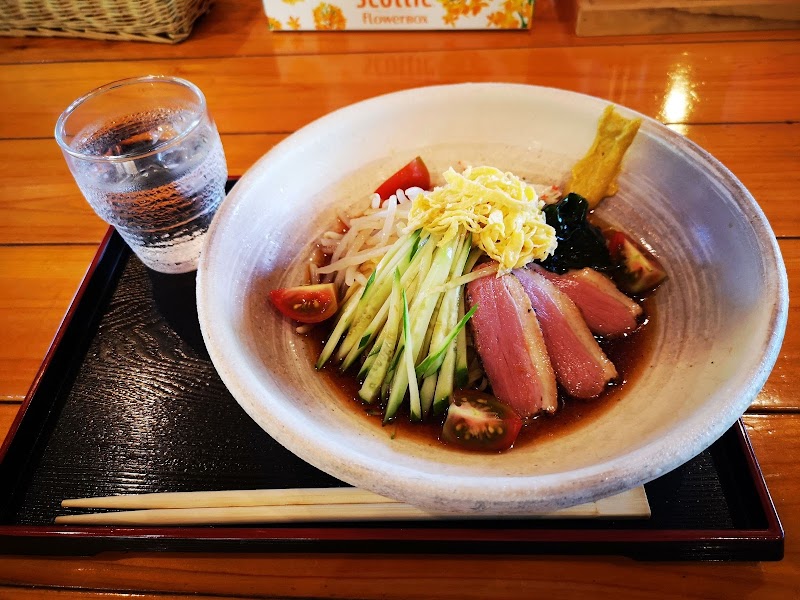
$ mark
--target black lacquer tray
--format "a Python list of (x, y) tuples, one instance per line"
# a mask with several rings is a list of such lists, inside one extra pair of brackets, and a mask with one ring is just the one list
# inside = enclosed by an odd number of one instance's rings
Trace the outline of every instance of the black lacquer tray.
[(673, 472), (645, 485), (653, 517), (639, 520), (522, 520), (351, 523), (221, 527), (168, 527), (54, 526), (53, 517), (69, 512), (59, 506), (61, 499), (142, 492), (342, 486), (346, 485), (308, 465), (271, 439), (246, 415), (223, 385), (205, 351), (196, 316), (194, 274), (165, 276), (146, 269), (115, 232), (109, 231), (64, 321), (29, 394), (0, 452), (0, 553), (88, 554), (109, 550), (295, 551), (616, 554), (647, 560), (780, 560), (783, 555), (783, 530), (741, 421), (710, 448)]

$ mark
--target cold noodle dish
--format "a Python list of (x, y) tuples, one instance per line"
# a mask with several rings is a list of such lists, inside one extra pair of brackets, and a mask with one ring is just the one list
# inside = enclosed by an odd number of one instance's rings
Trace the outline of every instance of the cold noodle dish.
[(667, 277), (659, 262), (627, 233), (603, 226), (592, 215), (593, 208), (616, 192), (616, 180), (626, 152), (640, 126), (638, 120), (625, 120), (609, 106), (600, 119), (594, 143), (563, 186), (539, 185), (496, 165), (454, 165), (431, 178), (423, 156), (414, 158), (374, 190), (364, 190), (363, 210), (356, 216), (342, 216), (317, 240), (317, 259), (310, 264), (307, 282), (269, 292), (274, 308), (298, 323), (298, 334), (323, 331), (316, 369), (337, 369), (355, 382), (358, 401), (384, 425), (401, 420), (417, 423), (443, 444), (466, 451), (499, 452), (511, 450), (521, 433), (543, 419), (558, 419), (565, 404), (593, 402), (621, 383), (620, 371), (604, 349), (632, 343), (648, 318), (641, 301)]

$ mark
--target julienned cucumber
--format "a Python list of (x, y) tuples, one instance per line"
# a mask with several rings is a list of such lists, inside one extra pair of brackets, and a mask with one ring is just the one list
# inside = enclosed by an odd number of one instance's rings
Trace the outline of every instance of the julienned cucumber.
[[(448, 345), (457, 331), (459, 298), (462, 296), (460, 287), (455, 287), (443, 293), (434, 324), (430, 331), (432, 331), (428, 358), (417, 369), (417, 375), (429, 377), (439, 369)], [(453, 279), (461, 275), (469, 255), (471, 244), (468, 236), (463, 236), (457, 251), (456, 258), (452, 263), (449, 278)], [(436, 361), (436, 366), (432, 367), (433, 361)], [(435, 354), (440, 358), (431, 358)]]
[[(430, 323), (432, 314), (438, 302), (441, 292), (436, 292), (448, 278), (455, 253), (455, 246), (458, 240), (453, 240), (442, 246), (437, 247), (429, 270), (425, 274), (409, 307), (409, 336), (411, 343), (410, 360), (415, 364), (421, 354), (428, 350), (423, 347), (423, 342)], [(383, 421), (393, 418), (409, 388), (409, 374), (407, 369), (399, 368), (395, 370), (390, 389), (389, 399)], [(422, 418), (414, 415), (416, 406), (412, 406), (412, 419)], [(406, 346), (401, 352), (405, 353), (410, 350)], [(417, 385), (416, 378), (412, 384)]]
[(443, 244), (440, 237), (424, 233), (420, 230), (399, 239), (386, 253), (365, 285), (352, 294), (342, 307), (333, 331), (316, 364), (319, 369), (335, 354), (343, 371), (362, 358), (359, 376), (364, 380), (358, 395), (364, 402), (373, 403), (380, 397), (386, 401), (384, 421), (393, 419), (404, 400), (409, 397), (409, 413), (413, 421), (423, 419), (433, 406), (435, 411), (446, 406), (455, 381), (467, 364), (465, 326), (477, 307), (464, 315), (463, 286), (446, 288), (448, 281), (464, 274), (474, 265), (477, 252), (471, 247), (471, 234), (463, 234)]
[(390, 297), (390, 306), (387, 321), (376, 343), (374, 358), (367, 370), (367, 374), (359, 393), (360, 398), (368, 403), (373, 403), (377, 398), (395, 352), (403, 313), (399, 272), (395, 271), (393, 285)]
[(413, 234), (399, 239), (387, 252), (376, 267), (374, 273), (375, 277), (373, 282), (361, 296), (352, 325), (337, 351), (336, 358), (340, 361), (344, 360), (350, 351), (362, 338), (372, 320), (378, 313), (390, 293), (393, 274), (395, 269), (399, 269), (402, 273), (409, 267), (415, 247), (414, 238), (419, 234)]
[(316, 369), (321, 369), (330, 357), (335, 349), (340, 339), (352, 320), (361, 297), (364, 291), (364, 287), (354, 293), (346, 303), (342, 306), (338, 320), (331, 335), (325, 345), (316, 364)]
[(411, 336), (411, 329), (408, 305), (405, 291), (402, 292), (403, 308), (403, 326), (405, 350), (405, 358), (406, 376), (409, 380), (410, 414), (412, 421), (420, 421), (422, 418), (420, 398), (417, 379), (414, 374), (414, 343)]
[(417, 377), (427, 377), (437, 372), (444, 360), (444, 356), (454, 338), (458, 335), (478, 308), (476, 304), (461, 319), (453, 330), (447, 336), (441, 346), (437, 349), (432, 348), (433, 351), (416, 368), (416, 373)]
[[(459, 331), (456, 338), (456, 363), (455, 384), (457, 388), (465, 387), (468, 383), (469, 375), (467, 348), (467, 335), (466, 328), (462, 327)], [(463, 320), (465, 307), (465, 301), (462, 293), (459, 298), (459, 305), (458, 309), (459, 318)]]
[[(432, 326), (428, 327), (423, 347), (427, 349), (428, 354), (435, 353), (437, 348), (442, 347), (449, 331), (456, 324), (456, 312), (455, 295), (458, 291), (454, 289), (446, 291), (441, 294), (431, 322)], [(433, 403), (439, 376), (438, 372), (441, 362), (434, 368), (430, 368), (430, 363), (422, 370), (417, 366), (416, 375), (423, 378), (421, 398), (421, 407), (423, 415), (427, 415)], [(448, 280), (452, 280), (456, 276), (460, 275), (460, 271), (463, 266), (462, 256), (466, 257), (471, 245), (468, 236), (462, 236), (456, 247), (455, 259), (451, 264)]]
[[(372, 322), (368, 325), (361, 338), (364, 343), (354, 347), (342, 363), (341, 367), (343, 371), (350, 367), (357, 358), (361, 356), (378, 333), (377, 339), (367, 354), (367, 358), (359, 373), (359, 377), (363, 377), (369, 369), (372, 355), (386, 329), (385, 325), (391, 298), (387, 298)], [(434, 244), (425, 244), (419, 254), (419, 260), (416, 260), (408, 266), (399, 281), (399, 288), (408, 295), (412, 294), (421, 278), (421, 273), (426, 272), (429, 267), (434, 248)], [(395, 274), (399, 276), (400, 270), (396, 269)]]
[[(467, 386), (469, 377), (467, 331), (465, 327), (459, 331), (456, 339), (455, 374), (455, 385), (457, 388)], [(483, 253), (477, 248), (472, 248), (463, 269), (463, 274), (471, 272), (480, 257)], [(459, 319), (463, 318), (465, 311), (465, 300), (463, 292), (461, 290), (458, 295), (459, 300), (458, 311), (458, 315)]]

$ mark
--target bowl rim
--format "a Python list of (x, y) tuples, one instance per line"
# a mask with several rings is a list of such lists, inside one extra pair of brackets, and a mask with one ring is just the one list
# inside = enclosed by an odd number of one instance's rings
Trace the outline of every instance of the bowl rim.
[[(442, 500), (452, 500), (452, 486), (457, 485), (464, 498), (449, 504), (450, 509), (512, 514), (561, 508), (598, 499), (646, 483), (680, 466), (717, 440), (739, 419), (764, 385), (778, 357), (785, 332), (788, 313), (788, 278), (777, 240), (763, 211), (750, 193), (731, 171), (700, 146), (648, 116), (615, 103), (619, 108), (642, 119), (643, 126), (665, 142), (679, 147), (713, 173), (747, 213), (759, 241), (765, 244), (765, 261), (774, 278), (776, 300), (772, 309), (768, 339), (764, 345), (761, 360), (751, 365), (735, 379), (746, 383), (736, 388), (738, 399), (728, 403), (723, 414), (715, 407), (704, 406), (681, 423), (680, 431), (685, 442), (676, 449), (672, 438), (658, 438), (615, 458), (574, 470), (526, 476), (471, 476), (461, 474), (429, 476), (416, 470), (396, 465), (391, 466), (394, 477), (382, 482), (379, 491), (373, 482), (376, 469), (362, 454), (327, 440), (313, 440), (317, 451), (313, 456), (293, 441), (294, 433), (273, 423), (265, 423), (251, 397), (251, 391), (224, 358), (228, 353), (226, 347), (220, 347), (215, 322), (211, 317), (213, 305), (208, 274), (217, 242), (217, 231), (230, 213), (235, 211), (239, 196), (246, 194), (251, 181), (265, 165), (291, 151), (297, 141), (315, 137), (331, 123), (373, 104), (400, 101), (411, 95), (462, 93), (468, 88), (470, 93), (479, 90), (489, 93), (525, 93), (576, 96), (592, 102), (611, 104), (608, 100), (562, 89), (522, 84), (496, 83), (462, 83), (411, 88), (374, 97), (340, 108), (308, 124), (273, 147), (248, 169), (219, 208), (210, 228), (197, 273), (197, 305), (202, 334), (211, 359), (223, 381), (239, 404), (269, 435), (310, 464), (349, 483), (425, 507), (443, 509)], [(400, 481), (414, 480), (416, 493), (411, 497)]]

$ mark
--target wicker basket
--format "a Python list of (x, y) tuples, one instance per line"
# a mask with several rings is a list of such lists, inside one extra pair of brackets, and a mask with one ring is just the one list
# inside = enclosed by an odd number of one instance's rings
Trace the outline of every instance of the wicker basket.
[(0, 35), (13, 36), (77, 37), (104, 40), (123, 40), (177, 43), (186, 39), (190, 35), (194, 20), (209, 10), (212, 0), (0, 0)]

